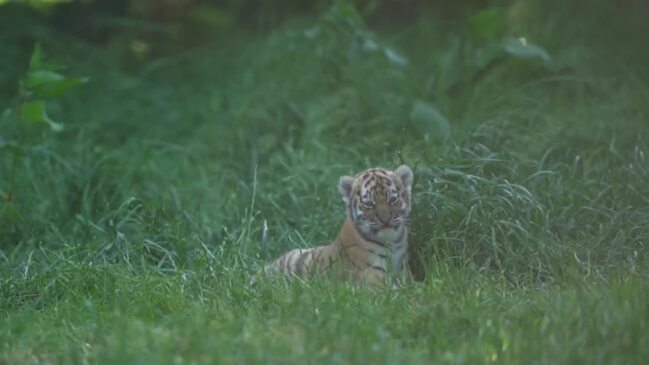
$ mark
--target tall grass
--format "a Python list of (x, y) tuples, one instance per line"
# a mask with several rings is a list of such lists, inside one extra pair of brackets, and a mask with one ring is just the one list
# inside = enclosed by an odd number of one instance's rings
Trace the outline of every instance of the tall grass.
[[(649, 172), (646, 128), (649, 115), (645, 47), (638, 47), (647, 23), (606, 4), (589, 7), (589, 16), (579, 16), (581, 9), (524, 2), (506, 8), (504, 35), (523, 36), (547, 49), (559, 66), (552, 70), (534, 62), (509, 57), (449, 81), (449, 61), (487, 47), (466, 35), (466, 16), (428, 8), (413, 26), (361, 18), (347, 8), (332, 8), (316, 18), (301, 18), (266, 35), (242, 34), (139, 63), (112, 48), (88, 45), (69, 35), (42, 36), (39, 40), (77, 75), (90, 77), (90, 82), (56, 103), (50, 113), (67, 124), (67, 130), (29, 149), (18, 170), (16, 200), (21, 213), (19, 220), (0, 224), (0, 361), (7, 363), (459, 363), (641, 363), (648, 355), (647, 243), (649, 236)], [(335, 187), (338, 177), (375, 165), (391, 167), (407, 162), (415, 171), (414, 204), (411, 220), (411, 267), (418, 281), (400, 290), (372, 294), (363, 289), (326, 281), (262, 283), (251, 289), (246, 280), (265, 262), (290, 248), (323, 244), (334, 238), (345, 214)], [(425, 102), (450, 121), (450, 137), (425, 136), (409, 117), (416, 102)], [(2, 35), (2, 69), (19, 70), (28, 52), (23, 36), (35, 37), (24, 25)], [(606, 32), (595, 21), (611, 10), (620, 13)], [(8, 162), (0, 155), (0, 191), (4, 191)], [(622, 59), (614, 56), (621, 43), (635, 48)], [(170, 49), (183, 49), (168, 39)]]

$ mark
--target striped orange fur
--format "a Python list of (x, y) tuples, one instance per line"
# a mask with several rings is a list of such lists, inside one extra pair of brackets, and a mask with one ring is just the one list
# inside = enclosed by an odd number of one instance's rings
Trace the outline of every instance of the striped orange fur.
[(412, 170), (405, 164), (392, 171), (381, 168), (374, 168), (363, 171), (353, 177), (349, 176), (341, 176), (338, 187), (346, 207), (347, 217), (336, 239), (328, 245), (311, 248), (295, 249), (284, 254), (266, 266), (264, 270), (267, 275), (281, 273), (288, 277), (308, 278), (317, 275), (324, 275), (339, 279), (365, 283), (382, 288), (386, 283), (387, 274), (392, 273), (401, 278), (407, 273), (408, 232), (406, 224), (411, 205), (411, 189), (413, 178)]

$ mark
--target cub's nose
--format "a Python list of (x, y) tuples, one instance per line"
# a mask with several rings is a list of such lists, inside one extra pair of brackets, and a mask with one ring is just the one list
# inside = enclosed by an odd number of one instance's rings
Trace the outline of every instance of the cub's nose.
[(377, 215), (377, 219), (385, 226), (389, 226), (391, 221), (391, 216), (388, 212), (387, 214), (379, 214)]

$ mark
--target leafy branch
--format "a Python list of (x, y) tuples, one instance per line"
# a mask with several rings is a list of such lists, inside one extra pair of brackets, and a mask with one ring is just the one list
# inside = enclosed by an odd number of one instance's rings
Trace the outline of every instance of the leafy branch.
[[(86, 78), (68, 77), (58, 72), (59, 65), (53, 62), (48, 62), (43, 59), (40, 45), (36, 44), (31, 55), (28, 70), (24, 78), (20, 80), (15, 105), (5, 111), (0, 119), (0, 123), (4, 122), (14, 116), (13, 131), (10, 124), (3, 126), (4, 136), (0, 134), (0, 152), (7, 152), (10, 157), (9, 168), (9, 174), (5, 182), (7, 187), (6, 191), (0, 190), (0, 197), (5, 203), (2, 212), (2, 219), (12, 222), (18, 219), (19, 215), (15, 207), (16, 177), (19, 162), (29, 147), (26, 138), (27, 129), (43, 127), (57, 133), (64, 129), (63, 125), (51, 119), (47, 112), (47, 100), (61, 96), (70, 89), (87, 81)], [(9, 139), (5, 139), (9, 135)]]

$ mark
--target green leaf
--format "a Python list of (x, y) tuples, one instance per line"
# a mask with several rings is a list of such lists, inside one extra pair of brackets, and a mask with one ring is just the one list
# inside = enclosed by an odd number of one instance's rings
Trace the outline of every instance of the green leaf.
[(20, 115), (23, 120), (29, 123), (44, 123), (47, 118), (45, 107), (45, 103), (38, 101), (33, 102), (29, 102), (22, 105), (20, 111)]
[(39, 43), (35, 43), (33, 51), (30, 60), (30, 65), (29, 63), (30, 70), (34, 70), (40, 67), (41, 57), (41, 47)]
[(38, 123), (46, 123), (47, 117), (44, 103), (40, 101), (24, 103), (21, 107), (20, 115), (23, 120), (29, 123), (37, 124)]
[(87, 82), (87, 78), (70, 78), (53, 71), (43, 70), (38, 70), (36, 71), (29, 72), (25, 80), (24, 85), (29, 88), (34, 90), (36, 95), (40, 97), (54, 97), (62, 94), (69, 89), (83, 83)]
[(450, 133), (450, 124), (447, 118), (432, 105), (422, 101), (416, 101), (410, 114), (410, 120), (418, 131), (424, 135), (428, 135), (435, 140), (442, 141), (448, 137)]
[(70, 89), (83, 83), (86, 83), (88, 79), (86, 78), (72, 78), (67, 77), (57, 82), (55, 82), (44, 84), (37, 88), (36, 88), (35, 92), (36, 96), (45, 98), (50, 97), (55, 97), (61, 95)]
[(535, 59), (541, 61), (547, 66), (554, 67), (554, 60), (545, 49), (528, 41), (524, 38), (505, 37), (502, 44), (504, 51), (510, 55), (520, 59)]
[(65, 76), (53, 71), (43, 70), (36, 70), (28, 73), (24, 85), (30, 88), (35, 88), (42, 85), (50, 83), (54, 83), (59, 82), (65, 79)]
[(51, 120), (48, 116), (46, 110), (45, 103), (41, 101), (32, 101), (34, 102), (29, 102), (22, 105), (20, 111), (20, 115), (23, 120), (28, 123), (35, 124), (47, 124), (53, 132), (57, 132), (61, 131), (64, 127), (62, 125)]
[(484, 38), (493, 38), (497, 36), (503, 24), (503, 11), (498, 8), (492, 8), (483, 10), (470, 17), (468, 21), (470, 29), (476, 36)]

